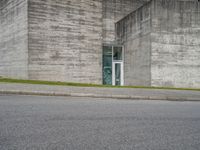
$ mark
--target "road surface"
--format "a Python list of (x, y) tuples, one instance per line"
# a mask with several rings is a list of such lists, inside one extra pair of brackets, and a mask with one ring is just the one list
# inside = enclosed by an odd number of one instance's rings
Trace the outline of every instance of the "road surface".
[(107, 99), (82, 98), (78, 97), (52, 97), (32, 96), (0, 95), (0, 150), (200, 150), (200, 102), (181, 102), (159, 101), (139, 101)]

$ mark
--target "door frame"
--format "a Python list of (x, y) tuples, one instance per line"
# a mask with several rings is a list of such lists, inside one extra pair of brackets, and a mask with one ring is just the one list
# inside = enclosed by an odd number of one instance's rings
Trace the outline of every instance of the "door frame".
[(120, 74), (121, 72), (120, 79), (120, 86), (123, 86), (124, 84), (124, 66), (123, 61), (113, 61), (112, 64), (112, 85), (115, 86), (116, 86), (116, 81), (115, 83), (116, 79), (115, 74), (116, 69), (115, 68), (115, 64), (120, 64)]
[[(119, 86), (124, 86), (124, 46), (116, 44), (103, 44), (103, 49), (104, 51), (104, 47), (111, 47), (112, 53), (112, 61), (111, 59), (112, 63), (112, 82), (111, 80), (112, 84), (111, 85), (115, 86), (115, 64), (118, 63), (119, 63), (121, 67), (120, 66), (121, 70), (121, 85)], [(122, 60), (114, 60), (114, 48), (116, 47), (121, 47), (122, 49)], [(104, 78), (104, 74), (102, 71), (102, 78)], [(103, 65), (102, 65), (102, 69), (104, 69)], [(104, 61), (102, 58), (102, 64), (103, 62)], [(104, 82), (105, 81), (101, 82), (104, 83)]]
[[(120, 66), (121, 70), (121, 85), (119, 86), (124, 86), (124, 47), (122, 46), (117, 46), (113, 45), (112, 48), (112, 85), (115, 86), (116, 86), (115, 83), (115, 64), (120, 64), (121, 68)], [(122, 60), (115, 60), (113, 59), (114, 57), (113, 58), (114, 52), (114, 47), (121, 47), (122, 49)]]

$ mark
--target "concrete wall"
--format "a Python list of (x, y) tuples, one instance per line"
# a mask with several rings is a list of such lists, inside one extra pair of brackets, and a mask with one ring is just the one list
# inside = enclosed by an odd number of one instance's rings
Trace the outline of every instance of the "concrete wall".
[(86, 0), (82, 1), (78, 0), (67, 0), (63, 1), (59, 0), (29, 0), (28, 13), (29, 21), (28, 19), (29, 27), (29, 78), (32, 79), (48, 80), (73, 82), (96, 83), (102, 83), (102, 0)]
[(133, 11), (137, 8), (141, 6), (144, 2), (146, 0), (103, 0), (103, 42), (109, 44), (115, 43), (115, 23), (117, 22), (124, 17)]
[(196, 0), (175, 0), (154, 0), (153, 3), (153, 17), (152, 21), (153, 27), (151, 35), (152, 47), (152, 68), (151, 72), (152, 76), (152, 86), (157, 86), (180, 87), (200, 87), (200, 3)]
[[(0, 76), (17, 78), (77, 82), (98, 83), (102, 83), (102, 43), (115, 43), (116, 33), (119, 44), (124, 44), (125, 56), (125, 85), (133, 85), (181, 87), (200, 87), (200, 3), (196, 0), (153, 0), (140, 7), (145, 1), (141, 0), (67, 0), (63, 1), (47, 0), (0, 0)], [(115, 22), (119, 21), (116, 25), (117, 31), (115, 34)]]
[(151, 82), (151, 73), (150, 75), (151, 69), (151, 59), (150, 61), (151, 55), (151, 10), (151, 3), (149, 2), (144, 5), (121, 20), (116, 24), (117, 30), (116, 29), (117, 34), (118, 42), (124, 45), (124, 69), (125, 81), (125, 85), (131, 85), (150, 86)]
[(25, 79), (28, 78), (28, 72), (27, 68), (28, 60), (27, 36), (27, 0), (1, 0), (0, 3), (0, 76), (15, 78), (21, 78)]

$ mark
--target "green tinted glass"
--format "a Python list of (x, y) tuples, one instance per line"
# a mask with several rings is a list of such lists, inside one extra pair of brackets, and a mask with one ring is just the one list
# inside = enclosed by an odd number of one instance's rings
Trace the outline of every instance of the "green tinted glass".
[(122, 60), (122, 47), (114, 47), (113, 56), (113, 60)]
[(121, 85), (121, 64), (116, 63), (115, 66), (115, 85), (117, 85), (117, 86)]
[(108, 85), (112, 85), (112, 48), (113, 47), (105, 46), (103, 48), (103, 84)]

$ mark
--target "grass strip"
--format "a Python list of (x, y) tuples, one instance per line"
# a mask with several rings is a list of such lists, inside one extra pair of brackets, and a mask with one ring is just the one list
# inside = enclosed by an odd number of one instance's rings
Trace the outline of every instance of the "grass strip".
[(6, 78), (0, 77), (0, 82), (3, 83), (3, 82), (10, 83), (16, 83), (33, 84), (44, 85), (65, 86), (69, 86), (86, 87), (92, 87), (109, 88), (133, 88), (150, 89), (157, 89), (174, 90), (185, 90), (196, 91), (200, 91), (200, 89), (196, 88), (181, 88), (165, 87), (154, 87), (138, 86), (120, 86), (104, 85), (95, 84), (79, 83), (66, 82), (52, 81), (48, 81), (34, 80), (30, 80), (16, 79)]

